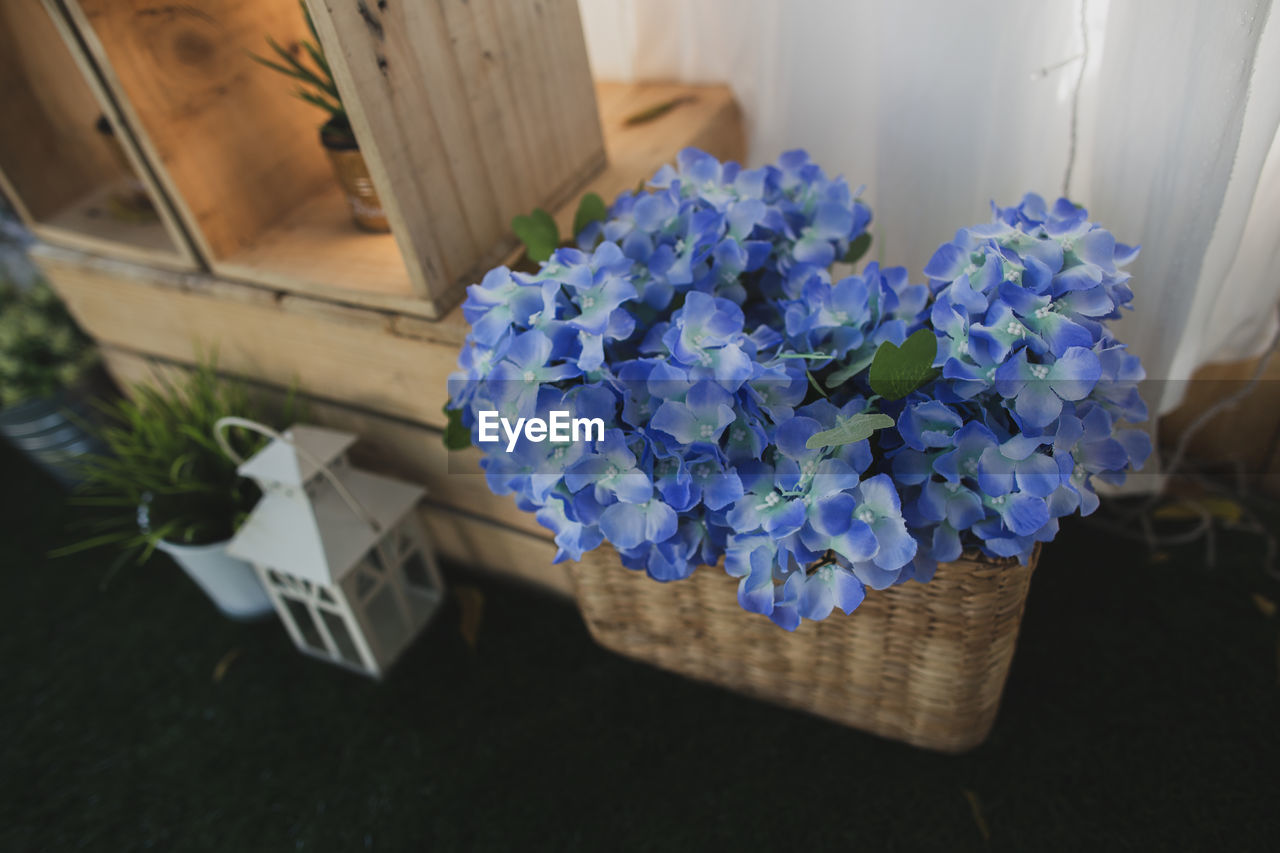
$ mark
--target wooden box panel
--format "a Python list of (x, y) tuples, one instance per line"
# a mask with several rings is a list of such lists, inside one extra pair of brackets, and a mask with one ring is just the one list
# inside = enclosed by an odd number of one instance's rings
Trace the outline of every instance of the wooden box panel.
[(563, 201), (605, 161), (575, 0), (485, 0), (379, 4), (347, 0), (308, 3), (394, 234), (367, 234), (354, 227), (317, 135), (325, 114), (292, 96), (292, 82), (253, 62), (250, 53), (265, 53), (267, 35), (288, 46), (306, 37), (306, 25), (296, 0), (212, 0), (191, 6), (153, 0), (64, 0), (69, 16), (213, 271), (226, 277), (339, 299), (442, 316), (477, 271), (498, 261), (514, 244), (508, 230), (512, 215)]
[(197, 274), (182, 276), (114, 262), (87, 263), (84, 257), (44, 247), (32, 256), (84, 330), (99, 342), (190, 364), (202, 353), (217, 349), (220, 364), (230, 372), (282, 387), (295, 384), (306, 393), (421, 423), (442, 425), (448, 375), (456, 368), (457, 348), (392, 334), (390, 315), (291, 296), (281, 297), (267, 290)]
[[(17, 0), (0, 4), (0, 119), (5, 129), (0, 135), (0, 186), (33, 232), (48, 242), (112, 256), (179, 269), (194, 269), (198, 263), (180, 228), (139, 162), (131, 140), (111, 118), (91, 69), (83, 68), (63, 41), (60, 18), (53, 18), (39, 0)], [(140, 193), (149, 197), (154, 215), (129, 214), (120, 203)], [(97, 130), (98, 119), (105, 115), (117, 132), (109, 135)]]
[(605, 151), (576, 0), (447, 0), (443, 2), (366, 4), (349, 0), (309, 0), (341, 92), (351, 93), (349, 112), (378, 187), (410, 185), (415, 191), (395, 193), (385, 205), (408, 256), (421, 260), (409, 268), (417, 291), (436, 305), (435, 317), (461, 299), (461, 289), (498, 262), (517, 244), (508, 227), (512, 217), (542, 206), (555, 210), (605, 164)]

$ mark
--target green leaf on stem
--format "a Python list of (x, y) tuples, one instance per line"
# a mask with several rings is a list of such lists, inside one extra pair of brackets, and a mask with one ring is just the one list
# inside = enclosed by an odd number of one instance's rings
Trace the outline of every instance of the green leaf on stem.
[(443, 439), (446, 449), (451, 451), (464, 449), (471, 446), (471, 438), (469, 430), (462, 423), (462, 410), (452, 409), (446, 404), (443, 410), (447, 418), (447, 424), (444, 432)]
[(573, 237), (576, 238), (590, 223), (607, 220), (607, 208), (602, 198), (594, 192), (589, 192), (581, 198), (573, 221)]
[(835, 370), (828, 375), (825, 381), (828, 388), (835, 389), (868, 367), (874, 358), (874, 353), (857, 359)]
[(514, 217), (511, 224), (513, 230), (525, 246), (527, 255), (534, 261), (545, 261), (550, 257), (560, 242), (558, 228), (552, 216), (544, 209), (538, 208), (528, 215), (521, 215)]
[(893, 418), (881, 413), (862, 413), (840, 422), (835, 428), (814, 434), (806, 441), (806, 448), (810, 450), (850, 444), (870, 438), (876, 431), (894, 426), (895, 422)]
[(889, 400), (901, 399), (938, 376), (939, 372), (933, 365), (937, 349), (937, 341), (933, 331), (922, 329), (909, 336), (900, 347), (886, 341), (878, 349), (870, 366), (869, 381), (874, 392)]
[(870, 233), (864, 232), (851, 242), (845, 256), (841, 259), (843, 263), (852, 264), (856, 263), (868, 250), (872, 242), (872, 238)]

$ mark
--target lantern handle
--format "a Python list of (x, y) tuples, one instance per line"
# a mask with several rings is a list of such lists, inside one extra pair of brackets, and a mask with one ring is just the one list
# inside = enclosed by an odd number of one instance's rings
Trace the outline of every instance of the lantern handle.
[(273, 429), (255, 421), (241, 417), (229, 416), (218, 419), (214, 425), (214, 437), (221, 451), (238, 466), (243, 464), (245, 460), (232, 448), (226, 438), (225, 431), (228, 427), (241, 427), (291, 446), (298, 455), (315, 466), (328, 480), (338, 494), (357, 517), (371, 528), (375, 534), (381, 533), (381, 526), (377, 521), (350, 492), (331, 470), (307, 451), (300, 447), (288, 437)]

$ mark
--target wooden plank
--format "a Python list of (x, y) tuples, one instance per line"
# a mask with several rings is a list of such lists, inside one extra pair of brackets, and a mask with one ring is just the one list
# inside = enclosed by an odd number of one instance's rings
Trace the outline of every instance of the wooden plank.
[(515, 245), (509, 226), (511, 218), (538, 205), (559, 206), (606, 161), (576, 0), (473, 0), (469, 2), (365, 4), (339, 0), (309, 0), (310, 7), (375, 184), (407, 261), (412, 288), (440, 315), (457, 302), (467, 281), (499, 260)]
[[(610, 166), (583, 188), (583, 192), (596, 192), (609, 204), (623, 191), (635, 189), (653, 175), (662, 164), (674, 162), (676, 153), (686, 147), (697, 147), (723, 160), (743, 161), (746, 153), (741, 111), (730, 90), (723, 85), (693, 86), (681, 84), (639, 84), (599, 83), (597, 87), (602, 122), (608, 143)], [(575, 200), (553, 212), (562, 234), (571, 233), (576, 204)], [(643, 123), (630, 125), (627, 120), (664, 104), (673, 105), (667, 112)]]
[(567, 597), (573, 597), (573, 584), (566, 563), (552, 564), (556, 548), (549, 540), (534, 537), (496, 524), (438, 507), (424, 506), (422, 516), (429, 535), (441, 555), (457, 565), (522, 580)]
[(139, 221), (123, 218), (113, 212), (113, 196), (129, 197), (139, 186), (135, 178), (124, 177), (90, 191), (86, 196), (73, 202), (42, 221), (30, 221), (29, 227), (36, 237), (47, 242), (87, 252), (175, 270), (194, 270), (197, 265), (189, 250), (185, 253), (174, 250), (175, 242), (161, 218)]
[(285, 309), (301, 303), (277, 301), (264, 303), (251, 296), (255, 289), (242, 285), (244, 298), (233, 298), (227, 291), (237, 287), (202, 274), (174, 274), (44, 246), (32, 255), (83, 328), (101, 342), (181, 362), (192, 363), (202, 350), (217, 349), (222, 364), (231, 372), (281, 386), (293, 384), (318, 397), (440, 427), (445, 421), (441, 410), (447, 398), (447, 377), (456, 365), (457, 347), (397, 336), (387, 328), (386, 318), (374, 311), (368, 323), (337, 315), (334, 310), (299, 311)]
[[(90, 69), (81, 67), (78, 56), (65, 45), (61, 15), (53, 16), (38, 1), (0, 4), (0, 115), (7, 130), (0, 135), (0, 186), (29, 226), (40, 238), (56, 244), (179, 269), (194, 268), (198, 263), (163, 202), (139, 177), (145, 177), (124, 133), (112, 138), (96, 130), (100, 115), (112, 116)], [(126, 197), (140, 191), (148, 193), (157, 214), (154, 219), (124, 217), (111, 210), (111, 196)]]
[(213, 269), (222, 276), (261, 283), (272, 287), (342, 300), (354, 293), (361, 302), (392, 307), (419, 303), (409, 284), (409, 274), (395, 237), (390, 234), (375, 234), (355, 229), (339, 185), (331, 182), (267, 227), (250, 243), (213, 261)]
[[(351, 451), (352, 461), (360, 467), (423, 484), (429, 491), (424, 511), (442, 553), (458, 562), (485, 568), (563, 590), (567, 574), (561, 567), (550, 565), (556, 549), (550, 543), (551, 534), (528, 513), (518, 510), (510, 497), (493, 495), (485, 484), (478, 465), (479, 453), (473, 450), (451, 453), (444, 448), (440, 431), (318, 399), (307, 398), (310, 419), (318, 424), (358, 434), (361, 438)], [(103, 363), (120, 386), (176, 377), (184, 368), (176, 363), (159, 361), (115, 346), (102, 347)], [(284, 388), (250, 384), (251, 391), (267, 405), (277, 405), (286, 393)]]

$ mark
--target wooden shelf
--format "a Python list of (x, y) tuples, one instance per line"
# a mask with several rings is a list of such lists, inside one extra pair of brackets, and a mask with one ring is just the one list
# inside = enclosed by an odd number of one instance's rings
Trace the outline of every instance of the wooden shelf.
[[(336, 186), (330, 185), (304, 201), (250, 245), (223, 260), (216, 271), (228, 277), (341, 302), (430, 317), (426, 304), (416, 295), (397, 242), (391, 235), (372, 234), (352, 229), (344, 199)], [(692, 145), (740, 159), (742, 155), (740, 114), (730, 91), (724, 86), (600, 83), (595, 85), (609, 165), (580, 190), (596, 192), (609, 203), (623, 190), (632, 189), (652, 175), (661, 164), (674, 159), (673, 144)], [(439, 320), (441, 336), (461, 343), (461, 312), (457, 308)], [(580, 193), (552, 211), (563, 234), (570, 232)], [(627, 125), (627, 118), (663, 103), (679, 103), (667, 113), (645, 124)], [(489, 266), (516, 260), (509, 251), (492, 256)], [(474, 278), (477, 282), (485, 270), (479, 270)]]
[(251, 60), (267, 51), (267, 36), (290, 48), (309, 37), (297, 0), (207, 0), (196, 7), (157, 0), (44, 0), (65, 9), (65, 19), (78, 34), (84, 61), (97, 68), (118, 109), (211, 270), (219, 276), (292, 292), (437, 317), (455, 305), (475, 272), (500, 261), (514, 244), (509, 220), (538, 204), (558, 206), (604, 165), (604, 152), (575, 0), (490, 0), (422, 4), (308, 3), (393, 234), (368, 234), (353, 225), (318, 135), (325, 113), (293, 96), (295, 83)]
[(32, 221), (31, 228), (35, 236), (50, 243), (72, 247), (96, 254), (105, 254), (136, 262), (185, 269), (191, 268), (191, 263), (173, 251), (173, 242), (159, 216), (148, 219), (136, 219), (121, 215), (113, 198), (127, 197), (142, 189), (140, 183), (132, 177), (122, 177), (113, 183), (97, 188), (41, 221)]
[(345, 198), (336, 183), (303, 200), (300, 204), (250, 244), (230, 254), (217, 264), (217, 272), (230, 278), (268, 285), (277, 289), (394, 310), (421, 312), (421, 302), (416, 296), (401, 252), (394, 235), (369, 233), (353, 227)]
[[(196, 269), (199, 265), (178, 224), (151, 186), (126, 133), (103, 134), (96, 126), (103, 115), (116, 130), (98, 87), (65, 44), (60, 19), (53, 18), (39, 2), (0, 3), (0, 114), (6, 129), (0, 136), (0, 186), (28, 226), (44, 241), (99, 254), (174, 269)], [(112, 210), (111, 196), (140, 191), (148, 198), (157, 217), (151, 221), (128, 221)]]

